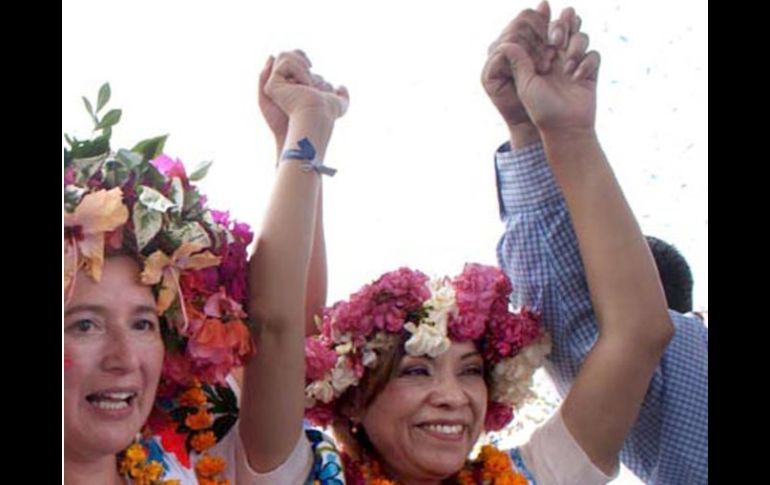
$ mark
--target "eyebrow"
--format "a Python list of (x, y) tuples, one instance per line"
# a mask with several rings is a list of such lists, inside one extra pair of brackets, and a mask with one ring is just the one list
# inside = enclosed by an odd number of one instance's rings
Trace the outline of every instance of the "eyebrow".
[[(478, 357), (483, 359), (480, 352), (476, 350), (473, 350), (461, 356), (460, 361), (465, 360), (474, 357)], [(435, 361), (435, 358), (424, 355), (416, 356), (411, 356), (407, 354), (405, 357), (416, 359), (423, 359), (431, 361)]]
[(464, 354), (461, 358), (461, 360), (464, 360), (473, 357), (481, 357), (481, 355), (479, 351), (475, 350)]
[[(107, 308), (103, 306), (97, 305), (80, 304), (69, 308), (64, 313), (65, 317), (77, 312), (90, 312), (102, 315), (107, 314)], [(139, 305), (133, 308), (133, 314), (145, 314), (150, 313), (156, 316), (156, 309), (154, 306), (146, 305)]]

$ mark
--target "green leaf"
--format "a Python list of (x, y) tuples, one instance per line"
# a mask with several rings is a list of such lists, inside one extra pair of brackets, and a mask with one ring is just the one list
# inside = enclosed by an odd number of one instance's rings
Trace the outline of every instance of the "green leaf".
[(134, 204), (133, 217), (134, 229), (138, 248), (140, 251), (155, 237), (162, 227), (162, 213), (149, 209), (139, 201)]
[(74, 158), (72, 162), (74, 166), (75, 173), (77, 181), (85, 181), (91, 178), (102, 167), (102, 163), (106, 160), (108, 153), (102, 153), (94, 156), (83, 158)]
[(139, 202), (148, 209), (161, 213), (165, 213), (170, 208), (174, 207), (174, 203), (157, 190), (147, 186), (141, 186), (138, 188), (139, 196)]
[(210, 248), (212, 243), (211, 239), (203, 227), (198, 222), (191, 222), (179, 227), (169, 228), (169, 236), (173, 239), (176, 244), (180, 245), (185, 242), (201, 246), (203, 248)]
[(95, 125), (99, 124), (98, 123), (98, 120), (95, 115), (93, 108), (90, 102), (87, 98), (83, 96), (82, 99), (86, 108), (88, 113), (92, 119)]
[(174, 409), (169, 412), (170, 417), (175, 421), (183, 423), (189, 414), (193, 414), (197, 412), (196, 408), (188, 406), (181, 406)]
[[(200, 209), (199, 204), (201, 197), (199, 193), (194, 188), (185, 192), (184, 197), (184, 209), (183, 209), (185, 213), (189, 212), (193, 209)], [(189, 217), (189, 219), (195, 219), (198, 217)]]
[(97, 124), (96, 129), (101, 129), (108, 128), (118, 123), (120, 119), (122, 111), (118, 109), (114, 109), (107, 112), (99, 123)]
[(130, 171), (120, 160), (110, 160), (105, 162), (102, 168), (102, 177), (105, 188), (111, 188), (121, 186), (128, 181), (130, 175)]
[(128, 170), (132, 170), (138, 166), (142, 163), (142, 159), (140, 155), (134, 152), (124, 149), (120, 149), (117, 153), (116, 157)]
[(170, 199), (174, 202), (174, 212), (181, 213), (184, 205), (184, 190), (182, 182), (179, 177), (172, 178), (169, 194)]
[(188, 178), (191, 181), (199, 181), (205, 177), (207, 173), (213, 162), (211, 161), (205, 161), (198, 165)]
[(213, 423), (212, 428), (218, 441), (222, 439), (228, 432), (237, 421), (237, 416), (232, 414), (226, 414), (217, 418)]
[(105, 83), (100, 87), (98, 95), (96, 112), (98, 113), (106, 104), (109, 101), (111, 94), (109, 83)]
[(213, 405), (211, 411), (217, 414), (223, 414), (227, 413), (232, 414), (237, 414), (238, 411), (237, 400), (233, 391), (228, 386), (214, 385), (216, 386), (204, 385), (202, 387), (207, 397), (207, 400)]
[(87, 191), (88, 189), (74, 185), (67, 185), (64, 189), (64, 200), (65, 208), (69, 211), (73, 211)]
[(141, 141), (130, 150), (141, 154), (144, 160), (151, 160), (161, 154), (168, 135), (164, 135)]
[(219, 388), (219, 393), (228, 409), (234, 412), (238, 410), (237, 403), (237, 399), (234, 393), (230, 387), (223, 386)]

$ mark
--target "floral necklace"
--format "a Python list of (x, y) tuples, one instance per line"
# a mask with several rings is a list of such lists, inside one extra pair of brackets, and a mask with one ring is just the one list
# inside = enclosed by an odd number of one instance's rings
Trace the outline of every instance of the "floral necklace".
[[(465, 465), (450, 481), (459, 485), (528, 485), (529, 481), (524, 475), (514, 470), (509, 455), (490, 445), (484, 445), (477, 459), (467, 461)], [(375, 460), (371, 458), (366, 461), (353, 463), (350, 468), (353, 476), (346, 477), (351, 485), (362, 483), (373, 485), (398, 485), (398, 483), (385, 477), (380, 464)]]
[[(217, 443), (217, 438), (213, 430), (214, 420), (209, 408), (211, 404), (200, 383), (195, 379), (192, 386), (179, 396), (178, 402), (184, 412), (178, 415), (182, 425), (179, 429), (185, 430), (185, 434), (170, 433), (171, 438), (168, 443), (182, 465), (189, 467), (189, 458), (186, 451), (174, 442), (182, 435), (189, 444), (189, 448), (202, 454), (195, 465), (195, 473), (198, 483), (212, 485), (229, 485), (229, 481), (220, 477), (227, 465), (222, 458), (211, 456), (205, 451)], [(156, 460), (148, 460), (148, 452), (138, 439), (119, 455), (119, 472), (132, 480), (134, 485), (181, 485), (180, 480), (161, 480), (165, 470), (163, 464)], [(168, 429), (161, 431), (161, 441), (165, 441)], [(214, 405), (223, 405), (215, 400)]]

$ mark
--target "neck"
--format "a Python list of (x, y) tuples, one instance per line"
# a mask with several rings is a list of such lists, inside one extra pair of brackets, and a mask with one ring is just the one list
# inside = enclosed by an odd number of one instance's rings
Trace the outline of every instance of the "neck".
[(110, 455), (94, 459), (89, 459), (78, 456), (69, 456), (65, 449), (63, 473), (65, 485), (121, 485), (125, 483), (118, 473), (117, 468), (117, 460), (115, 455)]

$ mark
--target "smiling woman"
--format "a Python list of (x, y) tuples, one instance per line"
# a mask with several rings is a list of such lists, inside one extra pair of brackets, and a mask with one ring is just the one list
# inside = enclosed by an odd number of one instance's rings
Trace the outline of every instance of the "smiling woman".
[(101, 281), (97, 283), (82, 272), (77, 273), (75, 288), (64, 315), (64, 346), (70, 363), (67, 370), (64, 389), (66, 456), (76, 462), (83, 462), (124, 448), (143, 426), (153, 407), (162, 367), (164, 348), (152, 289), (140, 282), (140, 268), (136, 261), (126, 256), (118, 256), (105, 259)]
[(69, 146), (64, 153), (64, 374), (63, 387), (64, 481), (68, 484), (125, 484), (125, 478), (139, 484), (189, 483), (226, 478), (240, 484), (249, 474), (236, 472), (244, 458), (238, 433), (230, 432), (238, 416), (236, 399), (226, 381), (231, 368), (243, 365), (252, 353), (253, 345), (242, 305), (247, 302), (246, 248), (253, 237), (247, 225), (231, 222), (226, 214), (210, 210), (193, 182), (204, 175), (206, 166), (188, 176), (183, 164), (162, 154), (165, 136), (146, 140), (129, 149), (111, 150), (111, 132), (121, 116), (121, 110), (103, 111), (111, 96), (107, 83), (99, 91), (96, 102), (84, 101), (94, 125), (95, 136), (88, 141), (66, 136)]

